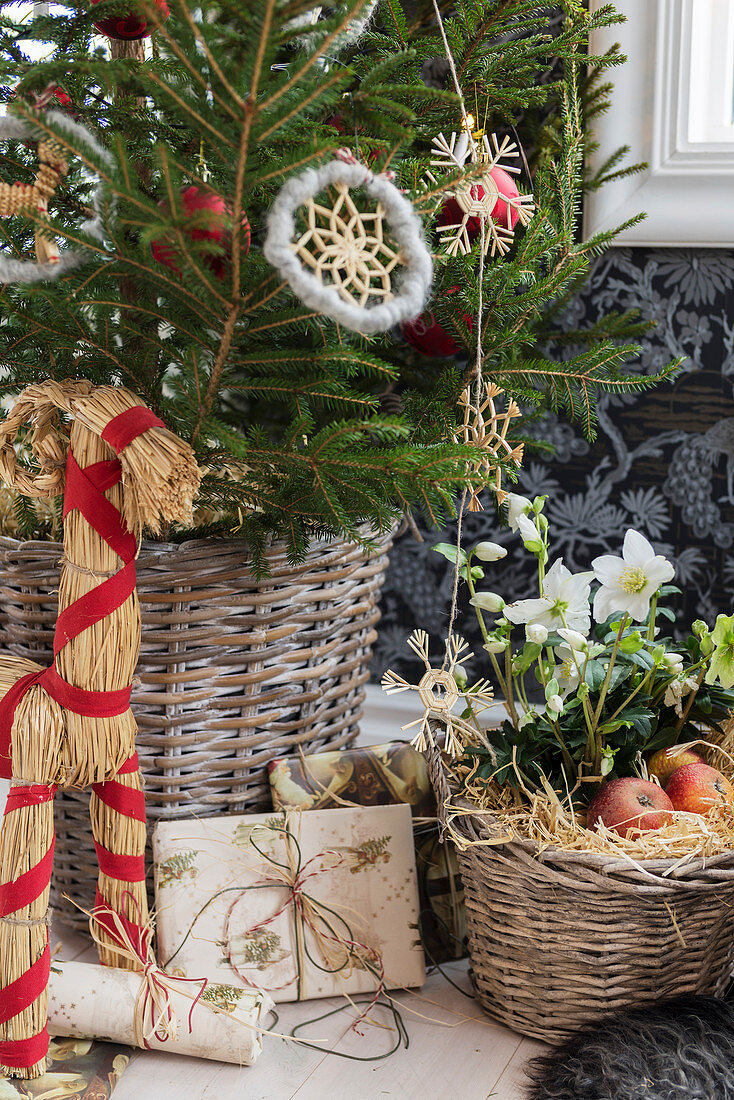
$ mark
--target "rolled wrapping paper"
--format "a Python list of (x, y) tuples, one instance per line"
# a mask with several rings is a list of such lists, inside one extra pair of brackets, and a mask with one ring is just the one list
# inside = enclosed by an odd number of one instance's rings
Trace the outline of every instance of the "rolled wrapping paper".
[[(274, 1003), (267, 992), (256, 990), (250, 991), (209, 982), (198, 1001), (193, 1004), (201, 985), (180, 990), (169, 987), (170, 1004), (178, 1024), (175, 1038), (159, 1038), (147, 1034), (147, 1048), (247, 1066), (255, 1063), (262, 1049), (262, 1027)], [(49, 985), (49, 1032), (56, 1036), (107, 1040), (126, 1045), (140, 1045), (135, 1016), (142, 974), (88, 963), (53, 961)]]

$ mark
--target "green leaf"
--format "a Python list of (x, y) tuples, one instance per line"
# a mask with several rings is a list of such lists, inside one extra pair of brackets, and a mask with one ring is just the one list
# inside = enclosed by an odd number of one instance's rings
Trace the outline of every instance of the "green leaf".
[(595, 692), (600, 690), (606, 675), (606, 668), (604, 664), (598, 660), (594, 659), (587, 663), (584, 679), (590, 690)]
[(431, 548), (433, 551), (438, 553), (451, 562), (456, 564), (458, 552), (460, 564), (466, 564), (467, 559), (466, 552), (462, 549), (457, 549), (456, 544), (442, 543), (438, 543)]

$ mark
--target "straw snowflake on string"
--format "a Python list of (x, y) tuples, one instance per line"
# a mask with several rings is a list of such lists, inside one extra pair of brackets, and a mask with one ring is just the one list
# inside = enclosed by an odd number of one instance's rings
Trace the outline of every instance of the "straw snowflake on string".
[[(501, 505), (508, 495), (502, 488), (502, 462), (510, 462), (519, 468), (522, 463), (524, 444), (508, 441), (507, 434), (512, 420), (522, 415), (514, 399), (506, 396), (506, 406), (503, 412), (498, 408), (497, 399), (505, 392), (492, 381), (484, 382), (482, 398), (478, 406), (471, 386), (467, 386), (460, 396), (458, 404), (463, 413), (463, 423), (453, 436), (454, 442), (467, 444), (476, 448), (478, 456), (476, 461), (469, 463), (470, 473), (475, 476), (481, 474), (487, 475), (494, 474), (494, 486), (497, 499)], [(483, 509), (473, 479), (467, 486), (470, 496), (467, 507), (472, 513)]]
[(464, 741), (476, 739), (476, 731), (465, 721), (452, 713), (459, 700), (463, 700), (465, 707), (470, 699), (476, 715), (493, 702), (493, 689), (486, 680), (481, 680), (469, 690), (460, 690), (455, 677), (456, 669), (461, 663), (470, 659), (473, 655), (464, 639), (454, 635), (448, 639), (445, 664), (441, 669), (433, 668), (429, 656), (429, 636), (424, 630), (415, 630), (407, 643), (427, 669), (417, 685), (410, 683), (398, 674), (390, 670), (384, 674), (381, 685), (387, 696), (410, 690), (416, 691), (424, 708), (423, 716), (402, 727), (403, 732), (419, 724), (419, 731), (410, 743), (420, 751), (425, 751), (430, 719), (434, 718), (446, 729), (445, 751), (454, 757), (462, 753)]
[[(500, 142), (495, 134), (476, 133), (472, 141), (466, 127), (461, 134), (452, 133), (448, 139), (441, 133), (432, 142), (434, 156), (430, 163), (432, 167), (454, 172), (473, 160), (482, 170), (475, 180), (454, 185), (443, 191), (451, 220), (435, 226), (442, 244), (449, 255), (468, 254), (474, 241), (480, 236), (480, 223), (485, 223), (484, 252), (504, 256), (513, 242), (515, 225), (527, 226), (532, 219), (535, 209), (532, 196), (520, 194), (511, 177), (520, 173), (520, 169), (508, 163), (506, 158), (518, 156), (518, 146), (507, 137)], [(427, 175), (432, 183), (439, 184), (436, 175), (429, 171)]]

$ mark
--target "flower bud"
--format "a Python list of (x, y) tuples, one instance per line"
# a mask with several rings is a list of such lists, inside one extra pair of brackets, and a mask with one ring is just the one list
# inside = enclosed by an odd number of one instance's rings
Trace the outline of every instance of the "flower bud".
[(549, 712), (558, 715), (562, 713), (564, 708), (563, 700), (559, 694), (553, 694), (547, 701), (546, 707)]
[(492, 640), (482, 646), (484, 650), (491, 654), (499, 654), (504, 652), (509, 642), (502, 640)]
[(682, 655), (672, 652), (667, 652), (664, 656), (661, 665), (661, 667), (671, 674), (676, 675), (680, 674), (683, 670), (684, 663)]
[(543, 549), (542, 537), (535, 523), (524, 514), (520, 514), (517, 518), (517, 527), (525, 547), (532, 553), (538, 553)]
[(557, 632), (574, 652), (585, 652), (588, 648), (588, 642), (584, 635), (578, 631), (571, 629), (563, 628), (559, 628)]
[(505, 608), (505, 601), (499, 594), (492, 592), (478, 593), (469, 600), (471, 606), (493, 613), (499, 613)]
[(493, 562), (502, 559), (507, 556), (507, 549), (494, 542), (488, 541), (484, 541), (477, 544), (474, 550), (474, 555), (482, 561)]
[(453, 678), (459, 690), (463, 691), (467, 685), (468, 677), (465, 669), (460, 665), (456, 665), (453, 671)]
[(530, 642), (541, 645), (545, 643), (548, 637), (548, 629), (543, 625), (530, 623), (526, 625), (525, 631), (527, 640)]
[(527, 711), (518, 719), (517, 727), (520, 731), (527, 725), (535, 722), (538, 716), (532, 711)]

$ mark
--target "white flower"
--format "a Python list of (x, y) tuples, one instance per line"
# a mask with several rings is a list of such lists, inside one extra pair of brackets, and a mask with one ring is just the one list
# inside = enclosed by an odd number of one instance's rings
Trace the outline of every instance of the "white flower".
[(562, 689), (564, 696), (575, 689), (579, 684), (580, 678), (579, 660), (570, 646), (564, 644), (556, 647), (554, 651), (557, 658), (562, 663), (555, 668), (554, 676)]
[(491, 654), (499, 654), (504, 652), (507, 647), (508, 643), (507, 641), (498, 641), (492, 641), (483, 645), (484, 650)]
[(660, 666), (666, 671), (673, 675), (677, 675), (682, 673), (684, 665), (683, 657), (677, 653), (669, 652), (664, 655)]
[(518, 531), (518, 519), (520, 515), (527, 515), (532, 508), (532, 502), (527, 498), (517, 494), (510, 493), (507, 498), (508, 508), (508, 521), (512, 531)]
[(546, 709), (553, 714), (560, 714), (563, 712), (564, 706), (563, 700), (559, 694), (552, 694), (546, 704)]
[(594, 613), (597, 621), (602, 622), (612, 614), (621, 612), (629, 614), (635, 621), (642, 622), (648, 614), (651, 598), (663, 584), (671, 580), (674, 575), (674, 568), (664, 557), (655, 554), (654, 549), (645, 537), (631, 528), (625, 535), (622, 556), (602, 555), (592, 562), (595, 574), (601, 585), (594, 598)]
[(549, 632), (546, 627), (538, 623), (526, 624), (526, 637), (529, 642), (542, 645), (547, 640)]
[(588, 633), (591, 621), (589, 603), (590, 582), (593, 575), (590, 571), (573, 575), (563, 564), (562, 559), (557, 559), (546, 575), (543, 584), (543, 596), (539, 598), (522, 600), (507, 605), (504, 610), (505, 616), (512, 622), (516, 624), (533, 622), (544, 626), (550, 630), (564, 627)]
[(695, 677), (688, 677), (682, 680), (679, 678), (672, 681), (667, 687), (664, 698), (664, 704), (667, 706), (674, 706), (678, 717), (683, 717), (682, 699), (697, 687), (697, 681)]
[(564, 640), (573, 651), (578, 652), (585, 652), (588, 648), (588, 643), (586, 637), (578, 631), (564, 628), (559, 628), (557, 632)]
[(482, 561), (493, 562), (502, 559), (507, 556), (507, 549), (494, 542), (484, 541), (477, 544), (474, 550), (474, 555)]
[(503, 610), (505, 606), (505, 601), (499, 594), (491, 592), (478, 593), (469, 600), (470, 605), (492, 613), (497, 613)]
[(521, 536), (525, 548), (536, 554), (542, 547), (542, 537), (535, 523), (526, 515), (520, 514), (517, 519), (517, 527)]

